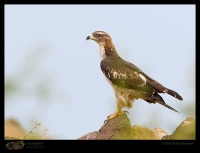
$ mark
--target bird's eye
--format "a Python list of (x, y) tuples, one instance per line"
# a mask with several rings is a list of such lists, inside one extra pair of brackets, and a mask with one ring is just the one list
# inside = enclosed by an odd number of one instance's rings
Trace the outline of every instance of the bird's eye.
[(101, 37), (101, 34), (96, 35), (99, 37)]

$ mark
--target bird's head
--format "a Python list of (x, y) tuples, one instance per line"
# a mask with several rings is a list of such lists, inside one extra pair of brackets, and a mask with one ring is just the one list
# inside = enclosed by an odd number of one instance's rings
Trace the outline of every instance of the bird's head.
[(113, 43), (111, 38), (106, 32), (102, 31), (96, 31), (94, 32), (86, 38), (86, 40), (90, 39), (95, 41), (99, 44), (100, 48), (100, 58), (103, 59), (107, 57), (116, 56), (114, 57), (118, 56), (118, 55), (115, 48), (114, 43)]
[(105, 43), (109, 41), (109, 42), (113, 40), (111, 38), (106, 32), (102, 31), (96, 31), (94, 32), (85, 39), (88, 40), (90, 39), (95, 41), (100, 45), (105, 45)]

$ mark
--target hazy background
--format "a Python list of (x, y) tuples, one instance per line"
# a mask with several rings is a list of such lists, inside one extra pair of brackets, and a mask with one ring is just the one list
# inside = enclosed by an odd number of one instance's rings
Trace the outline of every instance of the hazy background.
[(113, 90), (104, 77), (100, 69), (99, 45), (93, 41), (86, 41), (86, 37), (93, 32), (99, 30), (105, 31), (111, 36), (119, 54), (123, 58), (133, 63), (151, 77), (158, 81), (165, 86), (176, 91), (184, 98), (182, 102), (168, 95), (161, 94), (167, 104), (178, 110), (181, 113), (176, 113), (158, 104), (149, 104), (142, 100), (137, 100), (134, 104), (133, 108), (129, 109), (129, 117), (132, 125), (144, 126), (151, 129), (159, 127), (171, 134), (180, 123), (186, 118), (190, 116), (195, 117), (195, 16), (195, 5), (5, 5), (5, 24), (4, 35), (5, 48), (4, 53), (5, 63), (5, 119), (12, 118), (19, 122), (24, 129), (28, 132), (34, 127), (36, 122), (41, 123), (41, 130), (47, 128), (52, 139), (75, 139), (89, 132), (99, 130), (107, 116), (115, 112), (116, 106), (115, 98)]

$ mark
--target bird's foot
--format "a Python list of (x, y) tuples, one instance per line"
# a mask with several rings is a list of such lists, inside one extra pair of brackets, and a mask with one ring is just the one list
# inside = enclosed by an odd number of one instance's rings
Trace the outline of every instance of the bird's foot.
[(118, 115), (125, 114), (129, 112), (127, 111), (119, 111), (121, 112), (116, 112), (113, 114), (109, 115), (105, 121), (104, 122), (104, 123), (113, 118), (117, 116)]

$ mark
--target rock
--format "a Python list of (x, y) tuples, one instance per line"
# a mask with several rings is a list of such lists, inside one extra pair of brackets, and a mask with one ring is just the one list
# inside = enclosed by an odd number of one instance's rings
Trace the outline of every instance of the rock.
[(132, 129), (132, 138), (138, 140), (145, 140), (152, 139), (150, 140), (155, 139), (156, 139), (156, 137), (153, 132), (153, 131), (145, 127), (134, 125)]
[(154, 133), (154, 134), (157, 138), (158, 139), (160, 140), (163, 136), (167, 136), (169, 134), (160, 128), (155, 128), (152, 130)]
[(186, 118), (182, 123), (181, 121), (181, 123), (172, 134), (170, 137), (171, 140), (195, 140), (196, 138), (196, 132), (195, 123), (195, 119), (191, 117)]
[(126, 114), (120, 114), (122, 115), (118, 115), (114, 118), (110, 120), (109, 120), (105, 123), (103, 125), (98, 131), (91, 132), (77, 139), (80, 140), (108, 140), (125, 139), (131, 139), (131, 126), (130, 121), (127, 116)]
[(103, 124), (103, 126), (97, 131), (91, 132), (77, 139), (80, 140), (114, 140), (118, 139), (123, 140), (127, 139), (144, 140), (159, 140), (165, 135), (168, 133), (159, 128), (156, 128), (152, 130), (145, 127), (135, 125), (132, 127), (128, 118), (126, 114), (121, 114)]
[(91, 132), (77, 139), (80, 140), (99, 140), (97, 139), (106, 140), (121, 139), (146, 140), (166, 140), (187, 139), (191, 140), (195, 139), (195, 119), (190, 117), (183, 121), (176, 129), (172, 134), (173, 135), (167, 135), (169, 134), (160, 128), (155, 128), (152, 130), (145, 127), (134, 125), (132, 128), (130, 122), (126, 114), (121, 114), (123, 115), (119, 115), (103, 124), (103, 126), (97, 131)]
[(96, 140), (96, 138), (99, 132), (97, 131), (93, 131), (95, 132), (91, 132), (87, 134), (82, 136), (83, 137), (81, 137), (76, 140)]

